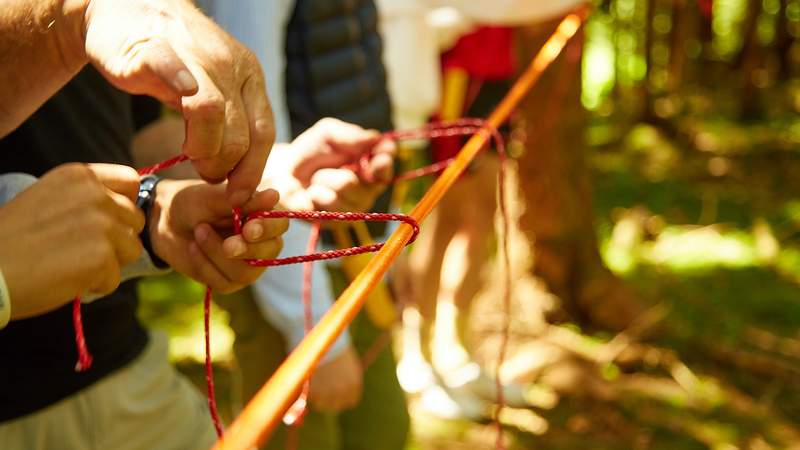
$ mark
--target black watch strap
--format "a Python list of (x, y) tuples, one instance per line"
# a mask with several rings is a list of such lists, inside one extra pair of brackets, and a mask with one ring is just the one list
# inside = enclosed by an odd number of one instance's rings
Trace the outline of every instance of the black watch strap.
[(151, 211), (155, 202), (157, 184), (161, 181), (160, 177), (151, 174), (141, 177), (139, 190), (137, 199), (136, 206), (143, 211), (146, 220), (144, 229), (140, 235), (140, 239), (144, 248), (148, 253), (153, 264), (160, 269), (168, 268), (169, 264), (160, 258), (154, 251), (152, 247), (152, 243), (150, 237), (150, 221)]

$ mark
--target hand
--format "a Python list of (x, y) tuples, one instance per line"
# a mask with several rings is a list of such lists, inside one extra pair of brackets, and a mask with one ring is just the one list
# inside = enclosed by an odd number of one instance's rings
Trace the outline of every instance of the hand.
[[(178, 271), (223, 293), (231, 293), (253, 282), (260, 276), (264, 269), (248, 265), (243, 259), (267, 259), (277, 257), (282, 247), (281, 235), (289, 228), (287, 219), (258, 219), (249, 221), (243, 228), (242, 235), (233, 235), (231, 207), (226, 198), (224, 185), (211, 185), (195, 180), (163, 180), (157, 185), (155, 203), (151, 212), (150, 225), (151, 240), (155, 253)], [(272, 209), (279, 200), (278, 193), (272, 189), (257, 193), (243, 205), (243, 214)]]
[(360, 359), (352, 347), (349, 347), (332, 360), (318, 366), (310, 380), (310, 387), (309, 402), (318, 410), (324, 412), (339, 412), (356, 406), (361, 398), (363, 386), (363, 370)]
[(118, 88), (134, 94), (146, 94), (177, 107), (183, 115), (187, 130), (182, 152), (190, 157), (200, 175), (208, 181), (219, 182), (228, 177), (228, 196), (231, 204), (242, 205), (253, 194), (260, 180), (274, 137), (273, 119), (265, 89), (264, 75), (255, 56), (203, 14), (188, 0), (90, 0), (85, 15), (85, 51), (92, 63)]
[(10, 292), (13, 319), (29, 317), (55, 309), (77, 296), (87, 292), (103, 295), (112, 292), (120, 283), (120, 267), (137, 259), (142, 251), (138, 236), (144, 225), (144, 217), (134, 204), (138, 193), (139, 177), (134, 169), (124, 166), (105, 164), (66, 164), (52, 170), (0, 209), (0, 264)]
[[(289, 210), (363, 211), (370, 208), (378, 196), (392, 179), (393, 169), (393, 158), (397, 148), (393, 141), (383, 139), (380, 133), (334, 119), (327, 118), (321, 120), (288, 145), (276, 146), (266, 171), (266, 183), (281, 192), (282, 204)], [(363, 155), (372, 155), (365, 165), (360, 163)]]

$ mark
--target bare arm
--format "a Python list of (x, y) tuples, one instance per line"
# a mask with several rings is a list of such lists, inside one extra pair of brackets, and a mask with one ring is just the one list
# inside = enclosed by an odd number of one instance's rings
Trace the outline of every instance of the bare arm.
[(46, 100), (56, 92), (86, 64), (88, 58), (82, 50), (84, 21), (87, 0), (8, 0), (0, 9), (0, 68), (0, 122), (0, 136), (4, 136), (16, 128)]
[(181, 110), (187, 132), (181, 149), (192, 161), (200, 175), (208, 181), (228, 180), (227, 191), (230, 202), (236, 205), (244, 204), (257, 188), (274, 136), (271, 111), (265, 90), (264, 75), (255, 56), (202, 13), (188, 0), (5, 0), (0, 8), (0, 81), (0, 136), (12, 130), (89, 61), (115, 87), (130, 93), (150, 95)]

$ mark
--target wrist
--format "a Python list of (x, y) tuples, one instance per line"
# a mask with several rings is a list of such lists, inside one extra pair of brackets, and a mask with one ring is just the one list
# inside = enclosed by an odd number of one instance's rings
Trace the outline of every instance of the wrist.
[(168, 268), (169, 264), (161, 258), (157, 249), (160, 222), (163, 212), (160, 201), (159, 190), (162, 179), (154, 175), (149, 175), (141, 178), (139, 192), (136, 204), (143, 212), (145, 216), (145, 226), (140, 236), (144, 249), (149, 255), (152, 262), (157, 268), (162, 269)]

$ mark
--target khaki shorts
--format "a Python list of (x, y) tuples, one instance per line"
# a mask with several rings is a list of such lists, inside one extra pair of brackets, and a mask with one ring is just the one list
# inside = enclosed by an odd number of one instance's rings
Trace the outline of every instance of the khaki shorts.
[(150, 341), (142, 354), (131, 363), (87, 388), (34, 414), (0, 424), (0, 447), (4, 450), (193, 450), (209, 450), (216, 439), (205, 398), (181, 375), (169, 363), (167, 353), (167, 337), (160, 333), (152, 333)]

